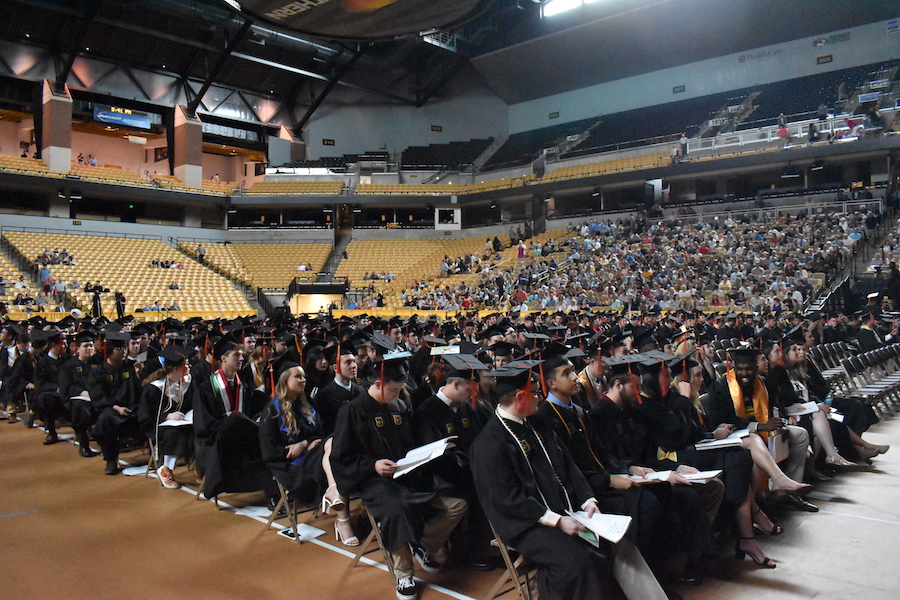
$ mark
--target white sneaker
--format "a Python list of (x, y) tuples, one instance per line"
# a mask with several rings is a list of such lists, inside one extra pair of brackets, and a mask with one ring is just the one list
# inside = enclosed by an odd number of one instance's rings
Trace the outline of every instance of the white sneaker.
[(172, 472), (167, 467), (163, 466), (156, 471), (160, 481), (165, 488), (172, 489), (177, 489), (181, 487), (174, 478)]
[(419, 590), (418, 585), (412, 576), (408, 576), (400, 579), (397, 583), (396, 592), (397, 600), (416, 600), (419, 595)]

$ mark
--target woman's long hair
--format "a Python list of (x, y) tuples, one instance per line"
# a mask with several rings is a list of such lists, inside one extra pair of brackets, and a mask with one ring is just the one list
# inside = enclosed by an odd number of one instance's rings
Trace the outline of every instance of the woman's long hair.
[(143, 387), (156, 380), (161, 379), (168, 376), (174, 369), (182, 365), (171, 365), (162, 367), (154, 371), (141, 382), (141, 386)]
[(284, 371), (280, 376), (275, 387), (275, 395), (281, 407), (281, 412), (286, 430), (294, 432), (299, 431), (293, 408), (295, 403), (299, 403), (300, 411), (310, 419), (313, 419), (313, 410), (307, 399), (305, 392), (301, 392), (297, 398), (293, 399), (288, 397), (287, 388), (287, 382), (293, 368)]

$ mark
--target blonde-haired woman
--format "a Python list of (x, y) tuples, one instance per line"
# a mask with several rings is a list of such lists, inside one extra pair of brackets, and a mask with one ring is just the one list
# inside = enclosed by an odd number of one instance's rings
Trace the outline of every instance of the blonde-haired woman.
[[(331, 482), (323, 463), (326, 446), (323, 439), (321, 419), (305, 394), (306, 374), (298, 364), (285, 361), (276, 361), (274, 368), (278, 377), (275, 387), (275, 394), (264, 410), (259, 421), (260, 446), (263, 460), (291, 497), (303, 505), (316, 506)], [(346, 502), (335, 502), (332, 506), (336, 513), (335, 534), (338, 540), (348, 546), (357, 546), (359, 541), (352, 531)]]

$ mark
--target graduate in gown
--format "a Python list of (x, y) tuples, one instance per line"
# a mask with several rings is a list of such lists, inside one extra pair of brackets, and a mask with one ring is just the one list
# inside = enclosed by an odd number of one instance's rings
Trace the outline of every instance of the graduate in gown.
[(210, 499), (224, 492), (249, 492), (265, 489), (270, 499), (278, 496), (268, 470), (261, 458), (259, 440), (259, 428), (249, 401), (250, 393), (238, 375), (243, 361), (243, 353), (240, 345), (232, 336), (227, 335), (218, 340), (214, 346), (213, 357), (220, 365), (207, 380), (193, 383), (198, 387), (192, 400), (194, 412), (194, 430), (196, 441), (196, 461), (204, 474), (203, 494)]
[(490, 570), (499, 565), (500, 555), (490, 544), (492, 536), (489, 525), (477, 497), (470, 467), (470, 457), (471, 447), (482, 427), (482, 420), (476, 408), (477, 378), (479, 373), (485, 372), (489, 369), (473, 355), (463, 354), (446, 354), (441, 357), (441, 385), (435, 394), (424, 400), (414, 413), (413, 420), (417, 443), (422, 445), (455, 435), (454, 448), (435, 461), (435, 473), (441, 487), (447, 489), (449, 494), (463, 498), (469, 503), (469, 509), (465, 518), (454, 533), (453, 553), (471, 567), (480, 570)]
[(659, 503), (653, 494), (637, 485), (627, 476), (618, 471), (610, 472), (607, 465), (615, 469), (617, 462), (604, 447), (592, 442), (585, 419), (585, 410), (573, 401), (579, 391), (581, 376), (576, 375), (573, 365), (565, 356), (569, 349), (559, 344), (552, 344), (542, 354), (547, 357), (542, 367), (547, 391), (547, 400), (539, 405), (535, 417), (554, 430), (591, 486), (601, 511), (632, 516), (633, 520), (628, 533), (629, 538), (640, 548), (649, 548), (653, 542), (653, 536), (659, 511)]
[[(500, 539), (538, 566), (537, 580), (540, 597), (544, 600), (596, 600), (604, 597), (601, 582), (601, 555), (588, 542), (576, 536), (585, 529), (578, 521), (567, 515), (568, 511), (585, 511), (589, 516), (599, 511), (590, 486), (551, 428), (530, 419), (542, 400), (528, 368), (508, 367), (492, 372), (499, 404), (472, 447), (472, 468), (478, 494), (488, 518)], [(630, 600), (663, 600), (667, 597), (641, 555), (630, 541), (622, 539), (617, 546), (612, 569), (614, 576)], [(609, 545), (602, 542), (600, 547), (608, 551)]]
[(46, 437), (43, 443), (49, 445), (57, 443), (59, 439), (56, 430), (56, 419), (67, 414), (61, 396), (59, 383), (61, 368), (65, 361), (66, 341), (61, 331), (55, 328), (45, 331), (34, 331), (34, 336), (40, 336), (46, 343), (46, 348), (36, 360), (34, 378), (34, 399), (33, 406), (44, 423), (46, 431)]
[(413, 551), (422, 567), (430, 571), (440, 571), (445, 554), (445, 543), (456, 525), (465, 514), (467, 503), (462, 499), (439, 495), (434, 492), (434, 479), (428, 464), (398, 478), (393, 478), (399, 459), (416, 446), (408, 406), (399, 398), (407, 377), (406, 357), (409, 353), (404, 352), (395, 357), (385, 356), (375, 370), (377, 378), (364, 393), (340, 409), (334, 436), (331, 463), (338, 486), (342, 493), (358, 495), (380, 525), (385, 548), (391, 555), (397, 582), (397, 595), (400, 600), (411, 600), (418, 597), (418, 586), (413, 577)]
[(94, 353), (94, 345), (95, 337), (93, 333), (88, 331), (82, 331), (75, 336), (75, 355), (68, 360), (63, 366), (60, 374), (59, 385), (62, 400), (70, 415), (71, 423), (76, 435), (80, 456), (87, 458), (95, 457), (97, 453), (91, 449), (89, 431), (95, 419), (90, 406), (90, 395), (88, 389), (89, 376), (92, 370), (99, 368), (100, 360)]
[[(187, 358), (189, 351), (185, 348), (171, 343), (164, 348), (160, 355), (164, 366), (150, 375), (145, 381), (139, 405), (138, 416), (142, 432), (155, 443), (157, 474), (164, 487), (177, 490), (180, 486), (175, 480), (173, 473), (178, 456), (188, 459), (193, 455), (194, 445), (193, 426), (184, 418), (191, 410), (190, 399), (188, 392), (191, 383), (187, 370)], [(164, 425), (167, 423), (182, 423), (176, 426)]]
[(141, 438), (136, 412), (138, 407), (139, 391), (139, 383), (130, 361), (126, 360), (126, 348), (131, 336), (127, 333), (107, 332), (106, 337), (106, 346), (107, 360), (90, 373), (88, 382), (89, 404), (89, 412), (97, 417), (93, 427), (93, 435), (100, 445), (106, 465), (104, 474), (115, 475), (120, 472), (118, 465), (119, 440), (126, 437)]
[(358, 373), (357, 358), (357, 352), (351, 343), (345, 342), (326, 349), (326, 355), (334, 369), (334, 379), (318, 391), (314, 404), (322, 422), (322, 436), (329, 436), (333, 434), (336, 424), (338, 411), (343, 406), (364, 392), (364, 388), (355, 382)]

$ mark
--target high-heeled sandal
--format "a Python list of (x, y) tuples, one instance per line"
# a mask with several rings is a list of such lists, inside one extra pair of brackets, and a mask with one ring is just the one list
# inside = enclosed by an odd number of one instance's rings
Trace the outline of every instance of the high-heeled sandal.
[(356, 547), (360, 545), (360, 541), (356, 535), (351, 535), (345, 539), (338, 528), (338, 523), (345, 523), (350, 521), (350, 518), (344, 519), (337, 518), (335, 521), (335, 535), (336, 539), (344, 545), (350, 547)]
[(756, 564), (765, 568), (773, 569), (777, 566), (773, 560), (765, 557), (760, 561), (751, 553), (742, 549), (740, 546), (741, 540), (751, 540), (755, 539), (754, 537), (748, 538), (743, 538), (743, 537), (736, 541), (735, 548), (735, 558), (742, 561), (748, 555)]
[(841, 467), (859, 467), (859, 464), (848, 460), (844, 458), (838, 454), (834, 456), (827, 456), (825, 459), (825, 463), (829, 465)]
[(327, 497), (328, 491), (333, 488), (337, 491), (337, 485), (332, 483), (326, 490), (322, 500), (321, 510), (321, 514), (325, 515), (330, 514), (331, 509), (338, 511), (342, 510), (345, 506), (345, 501), (338, 495), (337, 499), (332, 500)]
[[(755, 530), (760, 532), (768, 536), (773, 536), (782, 534), (785, 530), (780, 526), (772, 522), (772, 528), (768, 531), (764, 530), (761, 526), (754, 522), (753, 521), (752, 525)], [(760, 508), (756, 508), (758, 509), (754, 511), (753, 510), (752, 515), (758, 514), (762, 512)]]
[[(777, 476), (773, 481), (773, 491), (797, 491), (812, 487), (810, 484), (800, 483), (796, 482), (786, 475), (783, 473)], [(792, 483), (797, 483), (799, 487), (781, 487), (774, 483), (780, 480), (786, 480)]]

